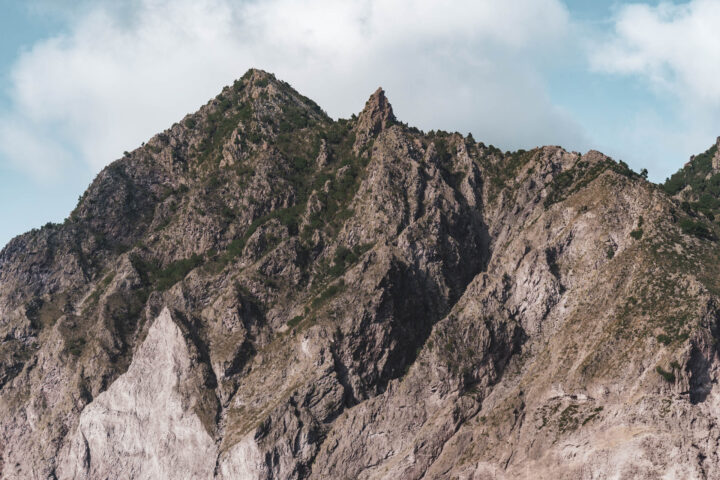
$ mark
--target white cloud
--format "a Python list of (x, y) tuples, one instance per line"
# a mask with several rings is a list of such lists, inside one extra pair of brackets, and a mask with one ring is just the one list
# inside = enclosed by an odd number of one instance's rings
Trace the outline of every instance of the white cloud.
[(628, 5), (618, 11), (613, 38), (598, 49), (592, 57), (593, 66), (600, 71), (624, 74), (637, 74), (649, 81), (662, 92), (675, 95), (685, 101), (720, 105), (720, 36), (718, 28), (720, 24), (720, 2), (716, 0), (693, 0), (687, 3), (679, 4), (663, 2), (656, 6), (640, 4)]
[(625, 132), (614, 140), (617, 146), (639, 163), (650, 168), (653, 178), (660, 181), (678, 169), (690, 154), (702, 152), (713, 143), (720, 130), (720, 29), (720, 0), (692, 0), (684, 3), (662, 2), (654, 6), (643, 4), (625, 5), (617, 10), (612, 31), (605, 39), (598, 41), (591, 47), (590, 61), (594, 71), (637, 79), (656, 95), (656, 102), (635, 113), (633, 118), (626, 118), (623, 125)]
[(332, 116), (348, 116), (361, 108), (367, 96), (380, 84), (385, 87), (400, 119), (424, 128), (472, 131), (477, 138), (509, 148), (559, 142), (574, 148), (584, 147), (584, 134), (570, 116), (552, 104), (544, 88), (541, 73), (544, 61), (562, 48), (569, 33), (569, 13), (559, 0), (455, 0), (447, 2), (400, 0), (278, 0), (234, 2), (230, 0), (132, 0), (119, 6), (117, 2), (85, 2), (86, 11), (74, 10), (66, 33), (38, 43), (20, 57), (12, 69), (11, 110), (0, 115), (0, 151), (12, 162), (37, 175), (51, 175), (74, 157), (96, 170), (195, 109), (253, 66), (272, 71), (323, 106)]

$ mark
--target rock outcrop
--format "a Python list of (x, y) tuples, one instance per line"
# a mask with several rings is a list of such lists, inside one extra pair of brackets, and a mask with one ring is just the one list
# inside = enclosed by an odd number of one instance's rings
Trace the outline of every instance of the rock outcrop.
[(199, 417), (191, 410), (197, 396), (191, 377), (193, 363), (182, 333), (165, 308), (151, 326), (146, 338), (135, 353), (128, 370), (83, 409), (73, 436), (59, 460), (58, 478), (110, 478), (120, 476), (148, 479), (169, 478), (211, 478), (214, 472), (217, 449), (215, 443)]
[(266, 72), (253, 69), (205, 106), (101, 171), (64, 224), (36, 229), (11, 241), (0, 254), (0, 479), (209, 478), (228, 479), (395, 478), (519, 479), (720, 478), (719, 371), (720, 265), (713, 211), (720, 206), (713, 169), (717, 146), (699, 155), (661, 188), (597, 151), (578, 154), (555, 146), (507, 153), (455, 133), (420, 131), (397, 122), (383, 90), (375, 92), (357, 118), (333, 121), (315, 104)]

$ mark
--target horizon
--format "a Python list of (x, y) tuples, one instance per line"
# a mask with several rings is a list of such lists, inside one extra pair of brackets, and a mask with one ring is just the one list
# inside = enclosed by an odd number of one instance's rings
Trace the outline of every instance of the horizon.
[[(570, 151), (598, 150), (638, 171), (646, 168), (653, 183), (660, 183), (684, 165), (690, 156), (706, 151), (720, 134), (720, 88), (711, 82), (718, 67), (702, 60), (720, 52), (711, 27), (720, 16), (720, 3), (710, 0), (675, 2), (519, 0), (515, 8), (486, 2), (455, 1), (453, 8), (438, 8), (431, 2), (352, 2), (342, 5), (313, 0), (300, 7), (286, 0), (265, 2), (136, 0), (121, 2), (61, 2), (0, 0), (7, 39), (0, 49), (0, 86), (0, 200), (6, 205), (0, 229), (0, 249), (18, 234), (66, 218), (94, 177), (105, 166), (194, 111), (252, 67), (268, 71), (317, 103), (335, 120), (357, 113), (378, 84), (383, 86), (399, 120), (424, 131), (437, 130), (455, 131), (507, 151), (557, 144)], [(457, 19), (458, 8), (467, 14)]]

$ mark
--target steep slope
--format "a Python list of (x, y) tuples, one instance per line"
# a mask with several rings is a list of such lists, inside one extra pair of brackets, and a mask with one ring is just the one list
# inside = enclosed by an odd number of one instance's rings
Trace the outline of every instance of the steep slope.
[(458, 134), (422, 132), (398, 122), (382, 89), (375, 92), (357, 117), (333, 122), (318, 106), (266, 72), (252, 70), (207, 105), (100, 172), (64, 225), (50, 225), (14, 239), (0, 254), (0, 472), (2, 478), (612, 478), (713, 478), (719, 474), (717, 412), (718, 260), (715, 224), (598, 151), (579, 155), (554, 146), (507, 154)]

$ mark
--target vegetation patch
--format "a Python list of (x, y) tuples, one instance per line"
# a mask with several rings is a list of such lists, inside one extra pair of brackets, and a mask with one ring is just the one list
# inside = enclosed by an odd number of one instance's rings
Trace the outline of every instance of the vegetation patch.
[(183, 279), (191, 271), (204, 263), (204, 256), (195, 254), (188, 258), (175, 261), (162, 268), (155, 261), (147, 260), (136, 254), (131, 256), (131, 262), (143, 281), (147, 284), (151, 285), (160, 292), (168, 289)]
[(329, 300), (345, 290), (346, 286), (343, 280), (341, 278), (339, 281), (329, 286), (324, 290), (316, 297), (312, 300), (311, 304), (313, 308), (318, 308)]
[(630, 232), (630, 236), (634, 239), (636, 240), (640, 240), (642, 237), (643, 233), (643, 229), (639, 228)]
[(571, 168), (555, 176), (552, 181), (548, 186), (549, 192), (544, 202), (546, 208), (567, 198), (571, 195), (587, 186), (605, 171), (610, 170), (629, 178), (638, 178), (641, 176), (635, 172), (623, 161), (616, 162), (610, 158), (596, 163), (591, 166), (589, 162), (580, 160)]
[(656, 366), (656, 372), (666, 381), (670, 383), (674, 383), (676, 379), (676, 377), (674, 373), (674, 371), (668, 371), (664, 370), (660, 365)]
[(68, 340), (65, 345), (65, 350), (72, 355), (78, 358), (82, 353), (87, 342), (84, 337), (78, 337)]
[(294, 317), (287, 322), (287, 326), (291, 328), (294, 328), (298, 326), (302, 321), (304, 317), (301, 315), (299, 315)]
[(701, 222), (693, 220), (689, 218), (685, 218), (680, 221), (680, 226), (683, 233), (703, 239), (712, 240), (716, 238), (715, 234), (705, 225)]

